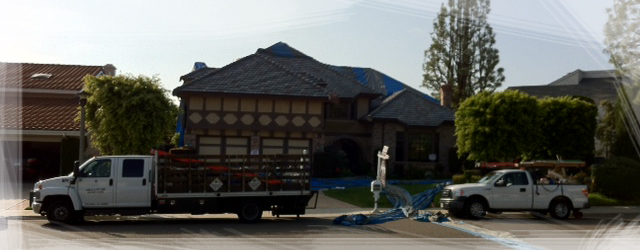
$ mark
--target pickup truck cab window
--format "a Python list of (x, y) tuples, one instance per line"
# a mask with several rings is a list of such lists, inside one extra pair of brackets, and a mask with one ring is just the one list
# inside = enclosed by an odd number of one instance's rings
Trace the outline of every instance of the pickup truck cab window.
[(494, 171), (492, 172), (491, 172), (486, 175), (479, 180), (478, 183), (491, 183), (500, 178), (501, 174), (495, 171)]
[(503, 181), (504, 185), (508, 186), (515, 185), (528, 185), (529, 183), (527, 177), (525, 173), (510, 173), (506, 174), (501, 178), (497, 181)]
[(111, 160), (107, 159), (99, 159), (91, 162), (86, 166), (81, 169), (78, 177), (111, 177)]

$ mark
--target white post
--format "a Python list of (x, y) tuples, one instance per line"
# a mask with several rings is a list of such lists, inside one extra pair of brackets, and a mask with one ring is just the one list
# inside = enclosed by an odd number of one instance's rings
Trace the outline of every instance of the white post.
[(376, 180), (372, 181), (371, 186), (371, 192), (373, 193), (374, 199), (374, 208), (371, 213), (378, 213), (378, 203), (380, 195), (380, 193), (384, 187), (383, 186), (384, 180), (382, 179), (387, 178), (382, 176), (381, 175), (381, 169), (385, 166), (385, 162), (389, 157), (387, 153), (389, 147), (385, 146), (384, 146), (382, 151), (378, 151), (378, 158), (377, 173)]

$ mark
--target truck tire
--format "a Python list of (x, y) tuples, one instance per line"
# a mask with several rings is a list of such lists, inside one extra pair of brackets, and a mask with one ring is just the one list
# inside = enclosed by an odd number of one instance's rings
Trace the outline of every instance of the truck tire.
[(239, 219), (243, 222), (248, 223), (254, 223), (259, 222), (261, 218), (263, 213), (262, 209), (257, 203), (253, 202), (245, 202), (240, 208), (237, 214), (238, 214)]
[(487, 210), (487, 206), (483, 200), (479, 198), (471, 198), (466, 202), (464, 210), (467, 216), (472, 219), (479, 219), (483, 218), (486, 214)]
[(550, 215), (554, 218), (558, 219), (563, 220), (568, 218), (570, 214), (572, 209), (570, 204), (567, 201), (563, 200), (556, 200), (551, 203), (549, 210)]
[(69, 202), (65, 201), (55, 201), (48, 207), (47, 212), (47, 219), (51, 222), (71, 223), (75, 221), (76, 217), (75, 216), (75, 212)]

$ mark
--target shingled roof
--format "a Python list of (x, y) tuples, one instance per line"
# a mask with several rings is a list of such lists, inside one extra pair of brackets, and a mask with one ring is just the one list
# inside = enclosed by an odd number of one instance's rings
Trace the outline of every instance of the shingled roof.
[(614, 71), (585, 71), (577, 70), (558, 79), (547, 85), (509, 87), (508, 90), (518, 90), (533, 96), (541, 98), (548, 97), (577, 96), (582, 96), (591, 98), (598, 104), (602, 101), (607, 100), (615, 102), (617, 99), (616, 81), (619, 80)]
[(429, 126), (434, 127), (446, 122), (454, 122), (454, 112), (450, 109), (441, 106), (427, 99), (419, 92), (409, 90), (405, 89), (397, 92), (388, 98), (376, 109), (369, 114), (366, 118), (373, 121), (378, 120), (393, 120), (408, 126)]
[(87, 75), (99, 75), (103, 70), (102, 66), (63, 65), (55, 64), (10, 63), (0, 63), (0, 79), (4, 79), (0, 83), (0, 87), (31, 89), (42, 89), (65, 90), (80, 90), (84, 85), (83, 78)]
[(379, 96), (377, 92), (360, 84), (352, 79), (330, 68), (330, 66), (319, 62), (284, 43), (280, 42), (265, 49), (260, 49), (255, 53), (214, 71), (208, 72), (194, 79), (189, 83), (174, 89), (173, 94), (179, 96), (188, 93), (212, 93), (265, 95), (327, 98), (331, 96), (336, 96), (340, 98), (353, 98), (359, 95), (366, 95)]
[(0, 106), (0, 114), (3, 114), (4, 119), (0, 119), (0, 128), (11, 130), (36, 130), (59, 131), (79, 131), (79, 124), (75, 121), (78, 111), (78, 100), (74, 98), (29, 97), (23, 97), (20, 102), (6, 102)]
[(97, 76), (103, 74), (113, 74), (116, 68), (111, 65), (99, 66), (46, 64), (21, 63), (0, 63), (0, 88), (4, 88), (4, 102), (0, 103), (0, 113), (3, 117), (0, 121), (0, 129), (30, 131), (28, 130), (43, 131), (79, 131), (79, 124), (75, 121), (78, 111), (78, 100), (76, 95), (84, 86), (84, 77), (88, 75)]

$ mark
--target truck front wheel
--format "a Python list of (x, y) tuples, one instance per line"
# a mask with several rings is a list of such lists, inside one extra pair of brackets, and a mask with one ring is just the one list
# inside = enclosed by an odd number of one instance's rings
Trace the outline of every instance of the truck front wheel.
[(47, 219), (51, 222), (56, 222), (69, 223), (73, 222), (75, 218), (74, 211), (69, 202), (63, 201), (56, 201), (50, 205), (47, 210)]
[(478, 198), (470, 198), (465, 205), (465, 209), (464, 210), (469, 217), (473, 219), (478, 219), (482, 218), (486, 215), (487, 207), (483, 201), (484, 200), (482, 200)]
[(238, 214), (239, 219), (243, 222), (248, 223), (253, 223), (257, 222), (261, 219), (262, 215), (263, 212), (261, 208), (257, 203), (253, 202), (245, 202), (240, 208), (237, 214)]

